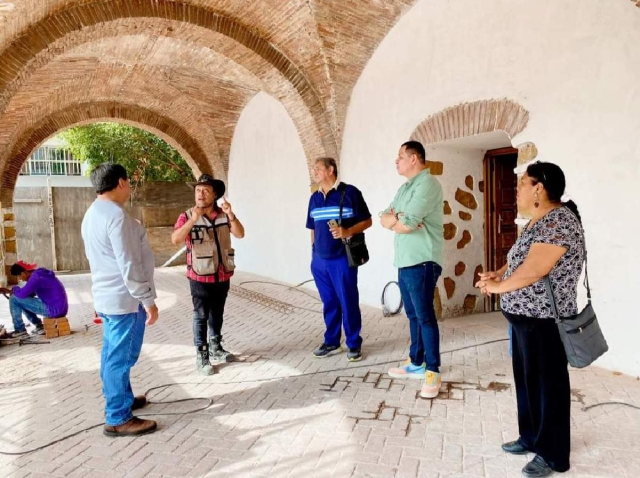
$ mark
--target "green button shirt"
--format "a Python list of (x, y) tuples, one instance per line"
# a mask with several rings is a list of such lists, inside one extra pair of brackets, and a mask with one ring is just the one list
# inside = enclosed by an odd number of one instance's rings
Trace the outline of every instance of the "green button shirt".
[[(434, 262), (442, 267), (443, 263), (444, 240), (443, 233), (443, 195), (442, 188), (438, 180), (426, 168), (401, 186), (396, 195), (391, 206), (398, 213), (404, 213), (399, 218), (402, 223), (415, 230), (407, 234), (395, 234), (395, 247), (394, 266), (398, 268), (407, 267), (430, 261)], [(419, 224), (423, 224), (421, 228), (415, 229)]]

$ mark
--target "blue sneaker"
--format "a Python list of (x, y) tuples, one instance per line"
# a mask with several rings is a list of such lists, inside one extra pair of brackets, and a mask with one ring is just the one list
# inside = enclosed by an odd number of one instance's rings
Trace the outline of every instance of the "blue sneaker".
[(314, 357), (318, 358), (322, 358), (338, 353), (342, 352), (342, 348), (341, 345), (331, 346), (324, 343), (317, 348), (313, 353)]
[(400, 367), (396, 368), (392, 368), (388, 371), (388, 375), (394, 378), (403, 379), (407, 378), (423, 380), (425, 376), (426, 367), (424, 363), (420, 366), (413, 365), (410, 359), (407, 359)]

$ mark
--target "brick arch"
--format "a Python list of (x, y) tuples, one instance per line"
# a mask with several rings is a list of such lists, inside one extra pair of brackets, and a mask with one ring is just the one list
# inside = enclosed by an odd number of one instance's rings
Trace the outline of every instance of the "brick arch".
[[(247, 48), (252, 54), (271, 65), (291, 86), (309, 111), (318, 131), (317, 138), (322, 145), (325, 153), (337, 155), (338, 150), (336, 136), (330, 125), (326, 111), (314, 86), (296, 64), (291, 61), (270, 42), (239, 22), (228, 16), (218, 13), (207, 7), (193, 5), (184, 1), (164, 0), (155, 0), (151, 2), (137, 2), (132, 6), (130, 0), (107, 0), (89, 2), (56, 11), (27, 28), (9, 45), (0, 54), (0, 91), (13, 91), (12, 83), (19, 80), (23, 75), (23, 70), (39, 53), (48, 51), (49, 46), (70, 34), (101, 24), (109, 24), (120, 19), (130, 18), (139, 19), (154, 18), (187, 23), (225, 36), (231, 39), (237, 44)], [(57, 54), (54, 50), (51, 54)]]
[(205, 154), (195, 140), (175, 121), (150, 110), (136, 105), (113, 102), (90, 102), (70, 106), (52, 114), (37, 123), (22, 135), (21, 139), (11, 151), (10, 160), (3, 169), (0, 194), (0, 202), (4, 208), (11, 208), (13, 204), (13, 192), (20, 169), (31, 153), (36, 147), (49, 137), (60, 131), (76, 125), (108, 120), (126, 122), (159, 135), (173, 146), (186, 153), (185, 159), (195, 172), (213, 172)]
[[(190, 47), (195, 51), (206, 50), (209, 65), (221, 57), (226, 60), (221, 82), (228, 87), (235, 87), (236, 91), (262, 90), (281, 101), (296, 126), (307, 159), (311, 161), (318, 156), (327, 155), (327, 151), (335, 151), (335, 143), (326, 123), (318, 122), (291, 85), (280, 77), (266, 61), (251, 56), (246, 48), (240, 47), (228, 38), (210, 31), (205, 31), (200, 27), (167, 20), (147, 19), (137, 22), (133, 19), (119, 19), (114, 29), (114, 23), (94, 25), (72, 33), (54, 42), (35, 56), (22, 70), (20, 76), (11, 83), (6, 91), (0, 93), (0, 112), (10, 110), (12, 104), (18, 104), (18, 109), (23, 107), (17, 99), (27, 87), (42, 78), (57, 79), (50, 84), (63, 83), (67, 80), (56, 81), (59, 76), (69, 77), (69, 71), (81, 74), (88, 61), (100, 61), (100, 49), (113, 50), (114, 41), (123, 36), (139, 36), (142, 29), (146, 35), (176, 42), (168, 50)], [(178, 66), (187, 67), (190, 80), (201, 82), (202, 86), (185, 90), (191, 94), (199, 94), (210, 89), (211, 82), (219, 80), (208, 77), (209, 71), (206, 67), (200, 71), (177, 63), (170, 68), (175, 71)], [(228, 150), (222, 141), (221, 155), (223, 163), (228, 167)], [(62, 61), (73, 62), (56, 69), (50, 68)], [(223, 124), (231, 124), (233, 120), (227, 117), (221, 119)], [(171, 75), (160, 72), (159, 78), (170, 79)], [(40, 95), (43, 87), (39, 86), (33, 97)], [(227, 116), (228, 108), (219, 110), (223, 115)], [(182, 37), (193, 38), (193, 41), (181, 40)], [(166, 65), (160, 65), (160, 69), (167, 69)], [(192, 51), (187, 58), (193, 58)], [(141, 64), (144, 69), (149, 64)], [(112, 77), (118, 76), (109, 71)], [(115, 62), (108, 59), (107, 64)], [(82, 62), (77, 61), (82, 56)]]
[[(0, 117), (0, 165), (7, 161), (11, 152), (27, 131), (47, 117), (58, 111), (76, 104), (89, 104), (93, 101), (133, 104), (150, 110), (161, 117), (166, 117), (179, 124), (188, 135), (197, 140), (217, 175), (222, 178), (226, 177), (228, 152), (236, 118), (253, 93), (247, 89), (220, 90), (220, 85), (210, 82), (204, 93), (213, 95), (213, 99), (205, 98), (212, 108), (221, 108), (220, 116), (211, 117), (210, 112), (203, 114), (202, 103), (196, 96), (184, 94), (176, 86), (175, 81), (167, 81), (167, 77), (177, 77), (179, 86), (189, 89), (199, 87), (181, 79), (178, 72), (145, 68), (130, 71), (130, 65), (119, 65), (109, 62), (105, 64), (95, 59), (90, 62), (83, 61), (83, 68), (78, 68), (73, 60), (58, 64), (52, 63), (42, 70), (42, 74), (20, 90), (5, 114)], [(42, 92), (42, 82), (39, 77), (49, 78), (52, 69), (61, 71), (55, 86)], [(117, 82), (106, 82), (101, 79), (105, 68), (122, 80)], [(225, 98), (222, 104), (216, 101), (214, 97)]]
[(430, 116), (420, 123), (411, 136), (412, 140), (418, 138), (425, 144), (432, 144), (469, 136), (498, 131), (504, 131), (512, 138), (522, 131), (527, 125), (529, 118), (529, 112), (523, 107), (510, 99), (492, 99), (460, 104), (447, 108)]

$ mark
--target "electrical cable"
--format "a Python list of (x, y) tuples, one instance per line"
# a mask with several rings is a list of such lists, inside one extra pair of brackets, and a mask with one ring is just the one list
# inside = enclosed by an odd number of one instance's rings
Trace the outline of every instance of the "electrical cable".
[[(343, 371), (358, 368), (379, 366), (398, 362), (399, 360), (388, 361), (371, 364), (361, 364), (344, 367), (281, 377), (275, 377), (211, 383), (211, 385), (221, 385), (251, 383), (256, 383), (296, 378)], [(176, 412), (137, 414), (135, 415), (139, 417), (148, 416), (158, 416), (185, 415), (202, 411), (213, 405), (214, 399), (207, 397), (194, 397), (190, 398), (159, 402), (148, 401), (148, 404), (165, 404), (178, 403), (196, 400), (208, 400), (207, 405), (187, 412)], [(0, 455), (15, 456), (23, 455), (35, 452), (49, 447), (60, 442), (85, 432), (104, 425), (102, 422), (82, 429), (43, 445), (26, 451), (16, 452), (8, 452), (0, 451)], [(442, 351), (441, 354), (450, 353), (472, 348), (510, 340), (508, 338), (504, 338), (466, 346), (446, 351)], [(202, 382), (177, 382), (155, 386), (147, 390), (144, 395), (146, 397), (148, 393), (154, 390), (167, 388), (172, 386), (185, 385), (202, 385)]]
[(382, 312), (384, 317), (390, 317), (399, 314), (403, 307), (403, 302), (401, 294), (399, 304), (397, 308), (393, 310), (389, 310), (386, 304), (386, 293), (390, 285), (395, 284), (399, 289), (399, 285), (397, 281), (389, 281), (384, 287), (381, 296), (381, 302)]
[(623, 402), (613, 401), (608, 401), (606, 402), (602, 402), (590, 405), (582, 408), (583, 411), (589, 411), (589, 410), (600, 406), (607, 405), (620, 405), (640, 410), (640, 406)]
[[(338, 368), (285, 376), (212, 383), (214, 385), (225, 385), (249, 383), (257, 383), (312, 376), (321, 374), (338, 372), (366, 367), (374, 367), (398, 362), (399, 360), (379, 362), (371, 364), (361, 364)], [(207, 400), (207, 405), (185, 412), (173, 412), (137, 414), (138, 417), (184, 415), (195, 413), (206, 410), (214, 404), (214, 399), (207, 397), (194, 397), (190, 398), (158, 402), (148, 401), (147, 404), (173, 404), (196, 400)], [(15, 456), (24, 455), (44, 449), (85, 432), (104, 425), (102, 422), (85, 428), (30, 450), (18, 452), (8, 452), (0, 451), (0, 455)], [(310, 279), (294, 286), (268, 281), (251, 280), (241, 282), (238, 286), (248, 291), (252, 291), (242, 285), (256, 283), (274, 285), (301, 292), (319, 302), (318, 298), (300, 289), (301, 286), (314, 280)], [(389, 281), (382, 290), (381, 301), (383, 316), (388, 317), (398, 314), (404, 305), (401, 297), (398, 309), (391, 311), (387, 308), (385, 302), (385, 295), (388, 288), (391, 284), (399, 284), (395, 281)], [(441, 355), (510, 340), (507, 337), (461, 347), (451, 350), (441, 351)], [(155, 386), (147, 390), (144, 394), (145, 398), (151, 391), (181, 385), (202, 385), (202, 382), (176, 382)], [(610, 401), (612, 402), (603, 402), (582, 408), (585, 412), (593, 408), (605, 405), (621, 405), (640, 410), (640, 407), (632, 404)], [(298, 306), (285, 302), (291, 307), (316, 313), (323, 312)], [(21, 384), (19, 382), (15, 382), (11, 385)]]
[[(206, 397), (195, 397), (191, 398), (182, 399), (158, 402), (148, 401), (147, 404), (171, 404), (197, 400), (207, 400), (207, 405), (200, 407), (194, 410), (190, 410), (185, 412), (147, 413), (143, 414), (136, 414), (136, 417), (155, 416), (185, 415), (199, 412), (207, 409), (214, 404), (213, 399)], [(43, 445), (26, 451), (14, 452), (8, 452), (0, 451), (0, 455), (15, 456), (25, 455), (44, 449), (85, 432), (104, 425), (104, 423), (98, 423), (82, 429)], [(172, 383), (153, 387), (147, 390), (144, 395), (146, 397), (149, 392), (156, 389), (179, 385), (178, 383)]]

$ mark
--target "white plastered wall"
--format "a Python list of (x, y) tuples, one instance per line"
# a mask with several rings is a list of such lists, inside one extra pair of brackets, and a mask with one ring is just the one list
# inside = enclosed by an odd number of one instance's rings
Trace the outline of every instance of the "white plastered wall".
[(264, 93), (260, 93), (248, 103), (239, 120), (234, 134), (230, 155), (228, 199), (245, 226), (246, 236), (242, 240), (233, 239), (233, 245), (236, 250), (236, 265), (240, 269), (294, 284), (310, 279), (310, 232), (304, 228), (310, 192), (309, 178), (304, 151), (296, 129), (290, 117), (280, 102)]
[[(640, 353), (636, 343), (640, 330), (635, 298), (640, 288), (640, 253), (637, 246), (640, 229), (632, 213), (640, 208), (637, 190), (640, 177), (640, 26), (640, 10), (631, 2), (620, 0), (535, 0), (490, 0), (462, 2), (443, 0), (420, 0), (402, 18), (383, 41), (367, 65), (352, 94), (345, 128), (341, 167), (343, 178), (360, 187), (374, 215), (388, 205), (402, 181), (392, 165), (400, 144), (409, 138), (415, 127), (429, 115), (463, 102), (506, 97), (528, 109), (531, 119), (523, 132), (511, 140), (515, 145), (530, 140), (537, 145), (540, 159), (556, 162), (563, 168), (568, 180), (568, 191), (580, 207), (586, 230), (595, 307), (611, 349), (599, 362), (601, 366), (640, 375)], [(395, 278), (392, 235), (379, 227), (374, 217), (374, 226), (367, 236), (372, 258), (359, 274), (362, 301), (376, 305), (384, 283)]]

